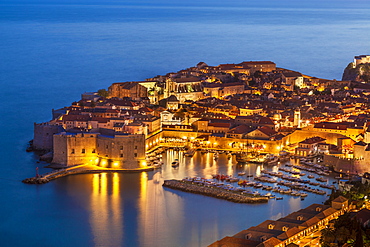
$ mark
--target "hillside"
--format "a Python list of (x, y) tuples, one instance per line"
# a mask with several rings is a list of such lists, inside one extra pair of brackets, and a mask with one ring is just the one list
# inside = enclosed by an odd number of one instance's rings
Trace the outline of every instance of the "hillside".
[(350, 80), (353, 81), (365, 82), (369, 83), (370, 81), (370, 63), (360, 64), (354, 68), (353, 67), (353, 63), (349, 63), (347, 67), (345, 69), (342, 76), (342, 80), (346, 81)]

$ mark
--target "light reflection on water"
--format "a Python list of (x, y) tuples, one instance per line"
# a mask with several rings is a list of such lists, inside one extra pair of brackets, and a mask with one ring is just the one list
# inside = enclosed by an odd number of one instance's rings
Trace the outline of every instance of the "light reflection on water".
[[(248, 174), (259, 175), (262, 169), (277, 170), (277, 167), (264, 167), (263, 165), (249, 164), (244, 165), (236, 164), (234, 157), (229, 160), (225, 154), (221, 154), (216, 162), (213, 154), (196, 152), (193, 158), (184, 157), (182, 152), (168, 151), (163, 157), (164, 164), (162, 168), (151, 172), (133, 173), (107, 173), (72, 176), (56, 180), (55, 183), (62, 183), (69, 189), (71, 195), (87, 205), (89, 214), (88, 218), (95, 246), (206, 246), (223, 237), (233, 235), (240, 231), (259, 224), (268, 219), (275, 220), (309, 205), (313, 203), (322, 203), (325, 197), (309, 193), (308, 197), (302, 202), (299, 197), (283, 195), (284, 200), (271, 200), (265, 204), (238, 204), (218, 199), (174, 190), (162, 187), (163, 181), (167, 179), (181, 179), (187, 176), (192, 176), (210, 178), (212, 174), (226, 174), (236, 176), (238, 172), (244, 171)], [(177, 169), (170, 165), (175, 159), (179, 159), (180, 165)], [(91, 188), (83, 185), (91, 177)], [(72, 187), (78, 187), (80, 190), (73, 190)], [(253, 178), (242, 177), (244, 179), (253, 180)], [(88, 197), (88, 202), (84, 201)]]
[(118, 173), (111, 174), (109, 180), (107, 177), (107, 173), (103, 173), (99, 174), (93, 174), (91, 199), (91, 208), (90, 223), (94, 238), (94, 242), (96, 246), (110, 245), (116, 243), (120, 247), (122, 244), (122, 240), (123, 226), (122, 215), (121, 200), (123, 199), (120, 194), (120, 178)]

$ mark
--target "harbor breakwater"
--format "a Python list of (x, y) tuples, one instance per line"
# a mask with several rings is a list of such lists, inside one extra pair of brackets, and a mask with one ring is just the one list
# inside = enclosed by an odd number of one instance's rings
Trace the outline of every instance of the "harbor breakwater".
[(52, 180), (63, 177), (71, 175), (84, 174), (88, 174), (105, 173), (110, 172), (108, 173), (117, 172), (123, 173), (132, 172), (140, 172), (151, 171), (155, 168), (149, 167), (151, 168), (135, 169), (96, 169), (84, 168), (80, 166), (76, 168), (78, 169), (73, 169), (73, 167), (69, 169), (61, 169), (41, 175), (35, 177), (27, 178), (21, 181), (24, 183), (31, 184), (42, 184), (50, 182)]
[(204, 186), (198, 184), (194, 184), (190, 182), (178, 180), (164, 180), (163, 186), (168, 188), (180, 190), (186, 192), (194, 193), (213, 197), (230, 201), (238, 203), (264, 203), (268, 202), (268, 197), (264, 196), (253, 196), (241, 193), (242, 192), (229, 191), (224, 189)]

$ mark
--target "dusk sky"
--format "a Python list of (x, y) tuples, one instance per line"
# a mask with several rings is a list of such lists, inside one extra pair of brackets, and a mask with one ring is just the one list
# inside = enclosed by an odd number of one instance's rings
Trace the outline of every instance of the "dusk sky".
[(303, 2), (299, 0), (280, 1), (272, 0), (263, 1), (255, 0), (237, 0), (223, 1), (201, 0), (191, 0), (187, 1), (179, 0), (161, 0), (157, 1), (141, 0), (109, 0), (107, 1), (89, 0), (31, 0), (27, 1), (21, 0), (2, 0), (0, 3), (40, 3), (45, 4), (49, 3), (66, 4), (136, 4), (134, 5), (147, 4), (160, 5), (164, 4), (175, 5), (179, 5), (190, 6), (188, 5), (199, 6), (205, 5), (207, 6), (212, 5), (216, 6), (241, 5), (251, 6), (252, 5), (261, 6), (261, 5), (276, 7), (285, 6), (283, 7), (296, 6), (319, 7), (340, 7), (348, 5), (354, 6), (357, 5), (361, 7), (368, 2), (365, 0), (353, 0), (349, 1), (343, 0), (317, 0), (307, 1)]

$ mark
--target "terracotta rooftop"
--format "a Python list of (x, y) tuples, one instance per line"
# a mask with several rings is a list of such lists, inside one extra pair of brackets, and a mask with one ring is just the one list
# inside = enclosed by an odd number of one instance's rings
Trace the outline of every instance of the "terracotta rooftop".
[(282, 241), (274, 237), (273, 237), (271, 238), (270, 238), (262, 243), (261, 242), (258, 246), (257, 244), (257, 247), (274, 247), (282, 242)]
[(173, 82), (174, 81), (178, 83), (182, 83), (193, 82), (200, 82), (201, 80), (197, 77), (189, 77), (185, 78), (173, 78)]
[(317, 137), (308, 138), (303, 141), (299, 142), (302, 144), (310, 144), (319, 143), (325, 141), (326, 139), (316, 136)]
[(334, 202), (338, 202), (342, 203), (346, 201), (348, 201), (348, 199), (342, 196), (340, 196), (336, 198), (332, 201)]
[(264, 126), (259, 128), (258, 129), (258, 130), (270, 137), (277, 134), (278, 133), (274, 130), (268, 127)]
[(239, 238), (231, 237), (226, 237), (208, 246), (209, 247), (255, 247), (261, 242), (256, 241)]

